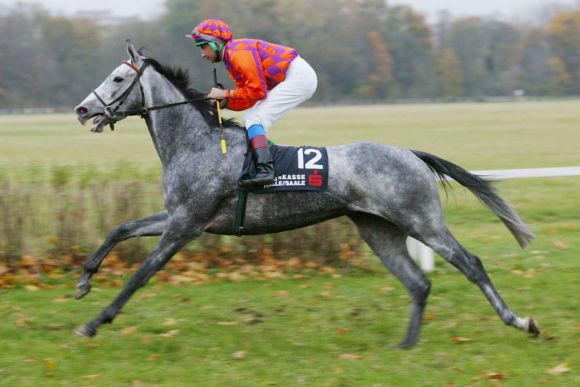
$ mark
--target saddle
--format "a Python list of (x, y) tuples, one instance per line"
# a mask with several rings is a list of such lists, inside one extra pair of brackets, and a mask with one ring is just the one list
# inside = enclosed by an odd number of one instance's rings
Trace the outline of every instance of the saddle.
[[(234, 234), (241, 237), (244, 231), (244, 223), (247, 195), (250, 192), (257, 194), (266, 194), (280, 192), (321, 191), (325, 191), (328, 186), (329, 169), (327, 149), (323, 147), (303, 146), (298, 147), (277, 145), (269, 142), (274, 165), (275, 176), (273, 184), (252, 188), (246, 190), (242, 189), (239, 193)], [(256, 175), (255, 163), (252, 156), (252, 152), (248, 149), (243, 166), (242, 175), (247, 173), (252, 177)]]
[[(261, 194), (268, 193), (294, 191), (323, 191), (327, 189), (328, 181), (328, 157), (326, 148), (322, 147), (302, 146), (298, 147), (277, 145), (270, 142), (270, 151), (272, 155), (274, 165), (275, 175), (274, 183), (262, 187), (252, 188), (246, 191)], [(247, 173), (251, 176), (255, 176), (256, 170), (251, 151), (247, 151), (242, 173)]]

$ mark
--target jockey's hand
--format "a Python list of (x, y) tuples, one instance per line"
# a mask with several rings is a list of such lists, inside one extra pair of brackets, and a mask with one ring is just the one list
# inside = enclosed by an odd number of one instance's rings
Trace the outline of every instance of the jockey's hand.
[(227, 96), (226, 91), (222, 89), (216, 88), (212, 88), (210, 92), (207, 96), (209, 99), (216, 100), (221, 100), (226, 98)]

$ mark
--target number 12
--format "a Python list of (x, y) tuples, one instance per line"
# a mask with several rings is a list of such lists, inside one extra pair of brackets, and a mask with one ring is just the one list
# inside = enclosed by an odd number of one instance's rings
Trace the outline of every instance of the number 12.
[[(306, 149), (302, 148), (299, 148), (298, 153), (298, 169), (323, 169), (323, 165), (315, 164), (322, 158), (322, 154), (319, 150), (310, 148)], [(305, 156), (311, 155), (311, 153), (315, 155), (309, 160), (305, 163), (305, 159), (304, 161)]]

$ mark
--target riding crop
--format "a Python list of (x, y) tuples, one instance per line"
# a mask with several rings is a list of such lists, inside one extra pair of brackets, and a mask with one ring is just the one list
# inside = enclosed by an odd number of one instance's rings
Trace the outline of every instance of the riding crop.
[[(216, 108), (218, 116), (218, 120), (220, 128), (220, 133), (221, 139), (220, 141), (222, 154), (226, 154), (227, 152), (226, 142), (223, 129), (222, 122), (221, 110), (220, 105), (220, 101), (216, 99)], [(214, 87), (218, 87), (222, 88), (223, 90), (223, 86), (220, 85), (217, 80), (217, 71), (215, 67), (213, 70), (214, 83)]]

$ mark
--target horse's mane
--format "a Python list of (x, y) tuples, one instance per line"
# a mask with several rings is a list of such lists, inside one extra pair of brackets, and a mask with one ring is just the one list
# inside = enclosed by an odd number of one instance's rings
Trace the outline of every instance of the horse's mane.
[[(209, 125), (214, 127), (219, 125), (218, 117), (215, 111), (215, 107), (208, 101), (210, 100), (201, 99), (206, 96), (206, 93), (198, 91), (190, 86), (189, 75), (187, 69), (167, 66), (160, 63), (156, 60), (151, 58), (147, 58), (146, 61), (158, 72), (162, 75), (178, 89), (183, 94), (186, 99), (194, 101), (192, 103), (201, 114), (205, 120)], [(222, 119), (222, 125), (225, 127), (242, 127), (233, 119)]]

